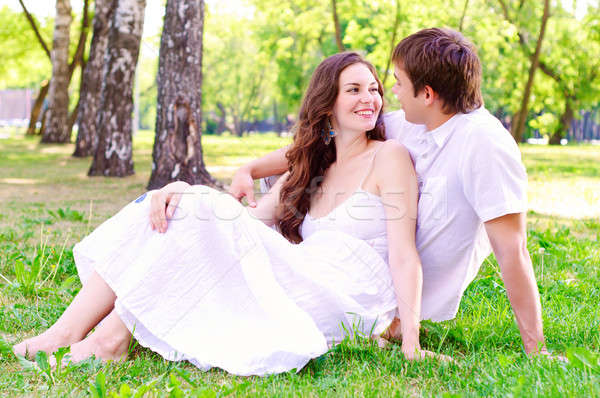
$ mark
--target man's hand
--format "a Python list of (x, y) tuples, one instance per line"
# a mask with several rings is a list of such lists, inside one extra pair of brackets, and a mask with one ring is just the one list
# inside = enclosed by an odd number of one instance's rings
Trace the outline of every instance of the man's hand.
[(545, 347), (540, 350), (536, 351), (533, 351), (527, 354), (530, 357), (536, 357), (538, 356), (548, 358), (548, 359), (561, 361), (567, 363), (569, 362), (567, 358), (565, 356), (557, 354), (554, 354), (550, 353)]
[(440, 360), (447, 362), (453, 362), (452, 358), (448, 356), (441, 354), (437, 354), (433, 352), (427, 350), (423, 350), (420, 346), (419, 342), (418, 331), (416, 336), (405, 335), (402, 339), (401, 349), (403, 354), (407, 360), (422, 360), (428, 358), (432, 358)]
[(254, 181), (251, 174), (249, 170), (243, 167), (242, 166), (235, 174), (232, 180), (232, 182), (229, 188), (229, 193), (233, 196), (240, 202), (245, 196), (250, 207), (256, 207), (256, 201), (254, 195)]
[(167, 228), (167, 219), (171, 219), (181, 199), (182, 193), (191, 185), (183, 181), (178, 181), (167, 185), (154, 193), (151, 198), (150, 213), (150, 225), (152, 229), (162, 233), (166, 232)]
[(446, 362), (454, 362), (454, 360), (449, 356), (442, 354), (435, 353), (431, 351), (425, 350), (419, 348), (410, 350), (410, 349), (405, 350), (403, 345), (402, 351), (404, 355), (407, 360), (423, 360), (427, 358), (432, 358)]

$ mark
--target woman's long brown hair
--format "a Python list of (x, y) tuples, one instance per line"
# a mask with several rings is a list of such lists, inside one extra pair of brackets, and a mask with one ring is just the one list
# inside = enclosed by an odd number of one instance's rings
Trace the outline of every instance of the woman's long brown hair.
[[(339, 90), (339, 76), (345, 68), (356, 63), (361, 63), (367, 66), (377, 81), (378, 89), (383, 101), (383, 88), (374, 67), (355, 52), (345, 52), (330, 56), (320, 63), (314, 72), (302, 102), (297, 123), (294, 128), (294, 140), (287, 154), (289, 176), (281, 188), (278, 218), (278, 227), (283, 236), (292, 242), (297, 243), (301, 242), (300, 227), (310, 207), (311, 196), (320, 186), (325, 172), (336, 159), (336, 150), (333, 142), (326, 146), (322, 136), (322, 131), (329, 132), (328, 124)], [(381, 141), (385, 140), (385, 134), (383, 120), (383, 103), (373, 129), (366, 132), (367, 138)]]

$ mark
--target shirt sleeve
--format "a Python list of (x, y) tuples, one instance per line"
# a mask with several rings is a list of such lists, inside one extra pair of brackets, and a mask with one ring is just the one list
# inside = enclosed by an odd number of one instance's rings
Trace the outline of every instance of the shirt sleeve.
[(389, 112), (383, 115), (384, 120), (385, 132), (387, 139), (391, 139), (400, 140), (402, 133), (406, 126), (404, 125), (407, 123), (405, 119), (403, 110), (399, 110), (397, 111)]
[(484, 222), (508, 214), (527, 212), (527, 176), (525, 168), (521, 161), (521, 157), (519, 149), (511, 135), (505, 129), (494, 126), (473, 128), (465, 146), (462, 161), (462, 182), (464, 194), (480, 219)]

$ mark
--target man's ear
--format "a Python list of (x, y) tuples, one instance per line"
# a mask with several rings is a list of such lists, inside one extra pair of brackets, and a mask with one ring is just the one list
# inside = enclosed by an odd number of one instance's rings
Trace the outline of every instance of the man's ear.
[(425, 103), (425, 105), (429, 106), (430, 105), (434, 102), (437, 97), (437, 95), (433, 89), (430, 86), (426, 85), (423, 89), (423, 96)]

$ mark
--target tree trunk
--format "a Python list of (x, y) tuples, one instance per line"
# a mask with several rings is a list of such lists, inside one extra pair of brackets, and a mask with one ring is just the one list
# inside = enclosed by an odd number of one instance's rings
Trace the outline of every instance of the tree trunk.
[(531, 63), (529, 71), (528, 79), (525, 86), (523, 97), (519, 112), (514, 116), (511, 132), (514, 138), (518, 143), (522, 141), (525, 124), (528, 112), (528, 103), (530, 98), (534, 80), (535, 73), (539, 64), (539, 58), (542, 44), (549, 15), (549, 9), (550, 7), (549, 0), (544, 0), (544, 8), (539, 35), (534, 53), (531, 58)]
[(332, 7), (333, 19), (335, 31), (336, 41), (338, 48), (339, 52), (344, 52), (345, 50), (342, 39), (340, 26), (337, 11), (337, 5), (336, 0), (331, 0), (332, 2)]
[(115, 11), (110, 24), (105, 67), (104, 66), (98, 120), (98, 145), (88, 175), (93, 176), (99, 175), (123, 177), (134, 173), (132, 154), (132, 117), (133, 103), (132, 92), (135, 72), (140, 46), (144, 16), (145, 0), (114, 0), (113, 5)]
[(280, 136), (281, 136), (282, 130), (282, 124), (281, 124), (279, 112), (277, 100), (273, 100), (273, 117), (274, 123), (273, 127), (275, 132)]
[(459, 22), (459, 26), (458, 28), (459, 32), (462, 32), (464, 27), (464, 22), (466, 15), (468, 7), (469, 0), (465, 0), (465, 1), (462, 14)]
[(384, 73), (382, 85), (385, 86), (389, 72), (393, 51), (396, 45), (397, 33), (400, 21), (400, 15), (401, 7), (400, 0), (396, 0), (396, 13), (393, 28), (391, 40), (390, 45), (390, 49), (386, 65), (385, 73)]
[[(40, 118), (40, 114), (42, 111), (43, 104), (48, 92), (49, 86), (49, 81), (43, 81), (31, 111), (30, 115), (28, 128), (26, 134), (29, 135), (36, 135), (36, 125)], [(46, 43), (42, 37), (35, 21), (23, 2), (22, 0), (18, 0), (27, 19), (35, 34), (39, 44), (47, 55), (51, 62), (51, 54)]]
[(81, 98), (79, 98), (77, 103), (75, 107), (71, 113), (69, 114), (68, 121), (68, 131), (72, 131), (73, 128), (75, 123), (76, 123), (77, 117), (79, 111), (81, 100)]
[(43, 105), (49, 89), (49, 81), (44, 81), (41, 85), (40, 90), (32, 108), (30, 115), (29, 123), (26, 135), (36, 135), (36, 125), (40, 118), (40, 114), (42, 111)]
[(72, 19), (70, 1), (68, 0), (56, 0), (56, 14), (53, 43), (52, 56), (52, 77), (50, 82), (47, 118), (41, 142), (46, 143), (65, 143), (70, 141), (70, 133), (67, 129), (69, 97), (68, 95), (69, 77), (69, 66), (68, 57), (69, 55), (70, 27)]
[(194, 184), (216, 185), (215, 181), (205, 168), (201, 144), (202, 108), (202, 63), (204, 12), (204, 0), (167, 0), (159, 58), (156, 132), (153, 153), (152, 173), (148, 185), (148, 189), (159, 188), (170, 182), (179, 180)]
[(216, 131), (216, 135), (220, 135), (227, 129), (226, 118), (226, 110), (224, 106), (221, 102), (217, 102), (216, 105), (220, 113), (218, 127), (217, 125)]
[(80, 100), (79, 111), (77, 116), (78, 124), (78, 132), (75, 149), (73, 156), (78, 157), (94, 156), (98, 144), (97, 119), (99, 106), (101, 99), (101, 93), (104, 59), (106, 52), (108, 41), (108, 36), (110, 21), (113, 13), (112, 0), (96, 0), (93, 27), (93, 35), (88, 60), (83, 71), (80, 92)]
[(233, 125), (233, 134), (238, 137), (242, 137), (243, 135), (243, 119), (237, 115), (237, 114), (234, 109), (231, 109), (232, 113)]
[[(72, 61), (69, 65), (69, 83), (70, 83), (73, 73), (77, 65), (83, 65), (83, 56), (87, 37), (88, 21), (88, 12), (89, 0), (84, 0), (83, 16), (82, 27), (77, 47)], [(29, 124), (26, 134), (29, 135), (41, 134), (43, 129), (36, 130), (36, 124), (40, 119), (40, 115), (44, 101), (48, 93), (49, 85), (49, 81), (43, 81), (40, 86), (40, 89), (30, 113)], [(33, 18), (25, 6), (22, 0), (19, 0), (26, 16), (39, 42), (51, 61), (51, 55), (44, 40), (41, 36)], [(69, 116), (69, 124), (72, 130), (71, 116)]]
[(574, 118), (574, 112), (571, 101), (573, 99), (567, 96), (565, 99), (565, 108), (560, 118), (559, 123), (549, 141), (549, 145), (560, 145), (561, 141), (563, 137), (563, 132), (566, 133), (570, 127), (571, 123)]

